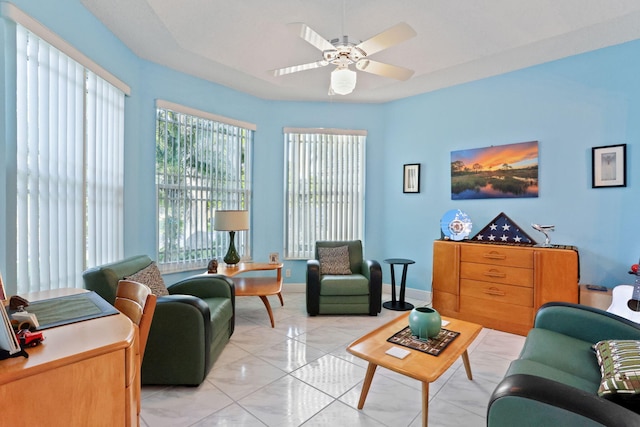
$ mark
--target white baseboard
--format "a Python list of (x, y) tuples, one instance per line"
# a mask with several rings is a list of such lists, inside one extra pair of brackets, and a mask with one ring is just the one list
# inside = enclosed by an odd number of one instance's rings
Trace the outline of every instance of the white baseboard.
[[(432, 296), (430, 291), (414, 289), (412, 288), (405, 288), (405, 297), (420, 301), (424, 301), (428, 304), (430, 304)], [(283, 291), (286, 293), (304, 293), (306, 290), (306, 283), (283, 283)], [(391, 285), (383, 283), (383, 294), (391, 294)], [(399, 297), (399, 288), (400, 287), (396, 286), (396, 297)]]
[(283, 283), (283, 292), (288, 293), (305, 293), (306, 289), (306, 284), (304, 283)]

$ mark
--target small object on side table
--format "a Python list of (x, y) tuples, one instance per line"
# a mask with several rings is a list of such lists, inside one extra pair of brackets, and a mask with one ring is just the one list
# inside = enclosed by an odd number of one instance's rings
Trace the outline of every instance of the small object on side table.
[[(408, 265), (416, 262), (412, 260), (408, 259), (391, 258), (393, 259), (385, 259), (384, 262), (390, 264), (392, 284), (391, 283), (392, 291), (392, 301), (383, 302), (383, 307), (391, 310), (400, 311), (406, 311), (411, 310), (415, 307), (412, 304), (405, 302), (406, 275), (407, 273)], [(395, 278), (394, 267), (397, 263), (403, 265), (403, 269), (400, 288), (399, 300), (396, 300), (395, 285)]]
[(208, 264), (208, 274), (213, 274), (217, 273), (218, 264), (218, 260), (216, 259), (212, 259)]

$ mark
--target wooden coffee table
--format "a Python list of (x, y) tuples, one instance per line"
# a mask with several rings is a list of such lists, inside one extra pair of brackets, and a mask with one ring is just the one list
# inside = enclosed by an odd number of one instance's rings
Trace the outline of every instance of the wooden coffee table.
[[(346, 348), (348, 352), (369, 362), (358, 405), (358, 410), (363, 408), (376, 368), (380, 366), (418, 380), (422, 382), (422, 425), (427, 427), (429, 392), (429, 383), (435, 382), (461, 355), (468, 379), (473, 380), (467, 350), (482, 329), (481, 325), (455, 319), (442, 317), (449, 322), (444, 328), (461, 333), (437, 356), (428, 354), (402, 346), (398, 346), (387, 341), (393, 335), (408, 326), (408, 312), (355, 341)], [(398, 347), (411, 353), (403, 359), (398, 358), (384, 353), (392, 347)]]
[[(235, 285), (235, 296), (259, 296), (266, 308), (269, 316), (272, 328), (275, 326), (272, 310), (267, 296), (272, 295), (277, 295), (283, 307), (283, 298), (281, 293), (283, 280), (282, 279), (282, 263), (240, 263), (234, 266), (230, 266), (223, 264), (218, 267), (217, 274), (221, 274), (232, 278)], [(260, 271), (270, 271), (276, 270), (276, 277), (235, 277), (242, 273)]]

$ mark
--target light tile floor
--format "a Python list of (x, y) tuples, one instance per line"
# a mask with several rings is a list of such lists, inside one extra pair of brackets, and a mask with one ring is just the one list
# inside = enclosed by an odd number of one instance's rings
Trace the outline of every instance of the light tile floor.
[[(366, 369), (367, 363), (349, 354), (345, 349), (350, 342), (403, 313), (383, 309), (379, 316), (307, 316), (304, 293), (284, 293), (285, 306), (281, 307), (276, 297), (271, 300), (276, 326), (272, 330), (265, 308), (259, 298), (243, 297), (236, 299), (236, 324), (234, 334), (206, 379), (199, 387), (143, 387), (141, 425), (149, 427), (170, 426), (328, 426), (337, 425), (360, 426), (421, 426), (421, 384), (417, 381), (382, 368), (377, 370), (363, 410), (356, 409)], [(517, 357), (524, 343), (524, 337), (484, 328), (469, 349), (473, 381), (467, 379), (460, 359), (444, 375), (430, 386), (429, 426), (484, 426), (488, 399), (512, 360)], [(408, 300), (416, 305), (425, 305), (422, 301)], [(383, 301), (390, 300), (390, 295), (383, 295)]]

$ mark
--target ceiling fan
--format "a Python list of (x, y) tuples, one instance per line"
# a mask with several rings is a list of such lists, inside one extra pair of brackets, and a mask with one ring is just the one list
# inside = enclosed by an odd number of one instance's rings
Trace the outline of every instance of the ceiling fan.
[(349, 40), (348, 36), (331, 40), (325, 39), (305, 24), (301, 23), (290, 24), (300, 37), (318, 49), (322, 52), (322, 59), (314, 62), (272, 70), (275, 77), (293, 73), (314, 69), (332, 64), (337, 66), (331, 75), (331, 82), (329, 91), (330, 95), (336, 94), (345, 95), (352, 92), (356, 84), (356, 72), (348, 68), (353, 63), (358, 70), (381, 76), (402, 80), (407, 80), (413, 75), (414, 71), (403, 67), (384, 63), (369, 59), (369, 56), (416, 36), (416, 32), (407, 24), (403, 22), (398, 24), (367, 40), (356, 44)]

